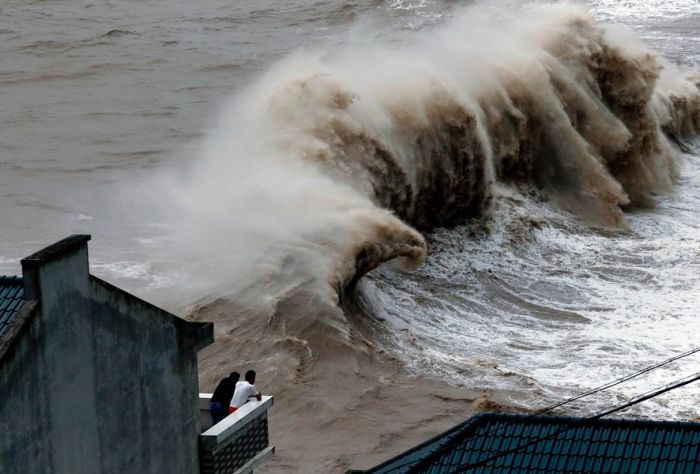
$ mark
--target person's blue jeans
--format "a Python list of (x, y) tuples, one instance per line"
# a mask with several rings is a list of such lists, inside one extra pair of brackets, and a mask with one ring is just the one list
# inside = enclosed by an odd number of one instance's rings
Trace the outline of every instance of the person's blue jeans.
[(222, 420), (228, 415), (228, 408), (221, 403), (217, 402), (211, 402), (209, 406), (213, 424), (215, 425)]

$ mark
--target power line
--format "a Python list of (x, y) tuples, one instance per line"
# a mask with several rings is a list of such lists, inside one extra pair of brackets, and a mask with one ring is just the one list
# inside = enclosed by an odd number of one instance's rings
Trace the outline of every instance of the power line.
[[(538, 416), (575, 401), (621, 384), (653, 370), (669, 364), (677, 360), (687, 357), (696, 353), (700, 352), (700, 346), (667, 359), (651, 366), (648, 366), (638, 371), (594, 388), (584, 393), (557, 403), (534, 412), (522, 419), (525, 420)], [(503, 427), (499, 427), (478, 435), (482, 437), (493, 434), (504, 429)], [(416, 461), (408, 461), (397, 466), (393, 469), (400, 469), (414, 463)]]
[(457, 474), (466, 472), (469, 470), (481, 467), (499, 458), (522, 450), (528, 447), (533, 446), (545, 440), (553, 438), (571, 429), (584, 420), (594, 420), (625, 409), (629, 407), (655, 397), (664, 393), (689, 384), (700, 379), (700, 372), (694, 374), (662, 387), (645, 393), (626, 403), (601, 411), (577, 421), (571, 423), (549, 435), (545, 436), (508, 450), (498, 453), (478, 462), (463, 466), (451, 472), (450, 474)]
[(697, 347), (686, 352), (670, 358), (651, 366), (649, 366), (634, 373), (592, 389), (580, 395), (568, 399), (535, 412), (529, 416), (531, 417), (545, 413), (569, 403), (618, 385), (663, 366), (682, 358), (687, 357), (696, 353), (700, 352), (700, 347)]

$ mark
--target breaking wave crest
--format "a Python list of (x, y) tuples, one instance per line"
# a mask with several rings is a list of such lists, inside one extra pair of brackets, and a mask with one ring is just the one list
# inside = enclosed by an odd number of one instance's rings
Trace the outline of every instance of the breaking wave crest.
[[(226, 255), (228, 269), (237, 270), (238, 300), (260, 301), (262, 291), (274, 314), (280, 303), (291, 299), (305, 305), (323, 302), (330, 311), (366, 272), (390, 260), (416, 265), (425, 258), (426, 244), (421, 232), (487, 217), (498, 187), (513, 186), (545, 194), (589, 225), (610, 229), (624, 228), (624, 209), (652, 205), (652, 195), (669, 190), (678, 174), (678, 143), (700, 131), (700, 75), (681, 71), (658, 56), (629, 32), (598, 25), (585, 11), (570, 7), (546, 8), (495, 27), (470, 8), (443, 27), (411, 38), (409, 47), (351, 47), (345, 52), (303, 51), (277, 64), (245, 94), (237, 98), (207, 148), (204, 164), (178, 198), (201, 244)], [(216, 277), (214, 281), (230, 283), (230, 279)]]

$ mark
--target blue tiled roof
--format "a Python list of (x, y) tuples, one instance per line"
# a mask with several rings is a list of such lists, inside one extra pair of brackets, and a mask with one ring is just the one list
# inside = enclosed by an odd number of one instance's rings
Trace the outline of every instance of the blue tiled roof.
[(540, 416), (536, 417), (496, 414), (486, 414), (477, 416), (383, 464), (365, 472), (375, 474), (423, 473), (438, 474), (458, 472), (503, 474), (512, 473), (658, 473), (664, 472), (689, 473), (700, 472), (700, 423), (607, 419), (595, 420), (580, 418)]
[(20, 308), (24, 300), (24, 292), (23, 281), (21, 277), (11, 276), (0, 276), (0, 337), (4, 334), (10, 324)]

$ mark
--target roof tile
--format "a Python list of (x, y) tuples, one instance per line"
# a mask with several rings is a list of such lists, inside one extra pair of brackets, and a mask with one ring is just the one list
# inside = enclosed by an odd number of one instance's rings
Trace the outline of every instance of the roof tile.
[(22, 305), (25, 299), (23, 281), (21, 277), (11, 276), (0, 276), (0, 337), (4, 334)]
[[(438, 474), (453, 472), (456, 468), (472, 465), (479, 465), (468, 472), (486, 472), (500, 474), (515, 472), (557, 473), (562, 472), (594, 473), (601, 472), (700, 472), (700, 459), (698, 455), (697, 438), (700, 434), (700, 423), (658, 422), (639, 420), (604, 419), (596, 420), (578, 418), (537, 416), (533, 417), (499, 414), (486, 414), (477, 416), (448, 432), (449, 440), (445, 441), (438, 437), (420, 446), (420, 457), (408, 463), (400, 456), (366, 472), (380, 474), (401, 474), (411, 472)], [(407, 455), (414, 456), (418, 452), (410, 451)], [(490, 459), (484, 466), (478, 464)], [(510, 451), (518, 446), (523, 449)]]

